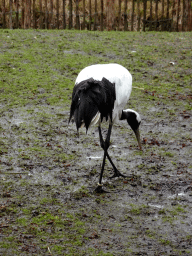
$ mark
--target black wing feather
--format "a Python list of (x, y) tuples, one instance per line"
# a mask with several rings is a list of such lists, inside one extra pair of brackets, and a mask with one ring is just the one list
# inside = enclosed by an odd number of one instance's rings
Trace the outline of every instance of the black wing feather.
[(83, 123), (84, 123), (87, 131), (92, 120), (99, 110), (101, 114), (101, 122), (104, 116), (108, 120), (108, 115), (112, 121), (112, 113), (114, 106), (114, 102), (116, 98), (115, 91), (115, 85), (109, 81), (105, 77), (100, 81), (95, 80), (92, 78), (80, 82), (79, 84), (76, 84), (73, 90), (69, 121), (70, 121), (73, 116), (76, 124), (77, 130), (80, 128)]

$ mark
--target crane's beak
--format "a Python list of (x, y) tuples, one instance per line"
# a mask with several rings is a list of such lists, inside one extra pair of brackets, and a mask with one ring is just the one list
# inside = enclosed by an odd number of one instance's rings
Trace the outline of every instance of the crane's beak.
[(138, 127), (135, 131), (134, 129), (134, 132), (136, 136), (138, 143), (138, 145), (140, 149), (141, 151), (142, 149), (140, 137), (140, 134), (139, 129)]

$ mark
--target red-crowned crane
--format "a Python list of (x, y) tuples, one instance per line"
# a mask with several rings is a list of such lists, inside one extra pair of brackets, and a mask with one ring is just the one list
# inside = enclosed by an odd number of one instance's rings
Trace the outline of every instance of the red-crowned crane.
[[(110, 138), (113, 124), (119, 120), (123, 120), (126, 119), (136, 136), (140, 150), (141, 147), (139, 128), (141, 120), (140, 116), (136, 111), (129, 109), (123, 110), (130, 96), (132, 88), (132, 76), (126, 68), (118, 64), (97, 64), (84, 68), (77, 77), (72, 95), (72, 102), (71, 104), (69, 122), (73, 116), (76, 124), (77, 130), (84, 125), (87, 131), (91, 125), (96, 124), (98, 125), (100, 144), (104, 151), (104, 155), (98, 186), (96, 189), (97, 192), (102, 192), (102, 179), (106, 157), (107, 157), (114, 169), (114, 175), (111, 177), (120, 177), (118, 176), (126, 177), (117, 170), (108, 153), (108, 149), (110, 145)], [(109, 121), (109, 125), (107, 135), (105, 141), (104, 140), (101, 131), (101, 123), (104, 119)]]

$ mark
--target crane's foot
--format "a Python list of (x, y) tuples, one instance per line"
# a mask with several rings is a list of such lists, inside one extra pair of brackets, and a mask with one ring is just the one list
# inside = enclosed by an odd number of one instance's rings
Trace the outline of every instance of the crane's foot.
[(128, 176), (121, 174), (118, 170), (114, 170), (114, 172), (115, 172), (113, 176), (110, 177), (110, 179), (117, 177), (122, 177), (126, 178)]
[(99, 193), (108, 193), (110, 192), (106, 191), (103, 189), (101, 184), (98, 184), (97, 188), (94, 190), (94, 192)]

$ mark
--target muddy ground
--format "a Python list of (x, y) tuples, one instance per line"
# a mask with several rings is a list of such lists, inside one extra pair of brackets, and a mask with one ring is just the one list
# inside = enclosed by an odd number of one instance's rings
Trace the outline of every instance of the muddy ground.
[[(133, 133), (124, 120), (113, 126), (110, 149), (109, 153), (117, 167), (128, 178), (121, 178), (109, 179), (114, 174), (109, 162), (106, 163), (103, 181), (105, 190), (110, 193), (100, 194), (94, 193), (99, 177), (103, 153), (100, 147), (97, 126), (90, 129), (87, 135), (83, 129), (78, 138), (74, 124), (68, 124), (69, 112), (69, 103), (65, 108), (61, 106), (48, 104), (44, 98), (40, 98), (39, 103), (3, 109), (0, 119), (1, 131), (0, 172), (1, 198), (0, 213), (1, 218), (0, 231), (1, 245), (0, 249), (1, 255), (152, 255), (192, 255), (192, 149), (191, 100), (190, 81), (186, 80), (187, 88), (182, 92), (171, 90), (165, 95), (145, 88), (144, 90), (135, 88), (128, 105), (140, 113), (142, 120), (140, 128), (143, 151), (139, 150)], [(161, 70), (155, 67), (152, 71), (148, 70), (144, 77), (150, 72), (161, 77)], [(44, 89), (40, 86), (37, 90), (37, 94), (42, 94)], [(105, 135), (107, 126), (103, 124), (103, 132)], [(111, 59), (111, 54), (105, 54), (105, 58)], [(138, 86), (142, 87), (142, 77)], [(117, 55), (115, 63), (120, 59)], [(191, 74), (191, 66), (187, 72)], [(169, 64), (172, 70), (174, 64)], [(6, 103), (0, 103), (4, 107)], [(67, 93), (71, 95), (71, 90)]]

